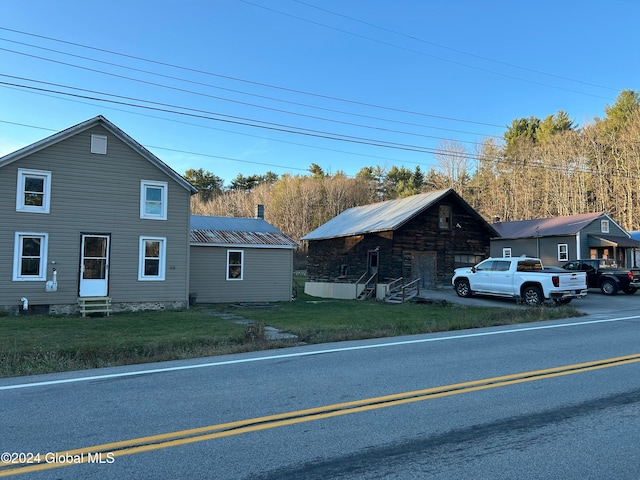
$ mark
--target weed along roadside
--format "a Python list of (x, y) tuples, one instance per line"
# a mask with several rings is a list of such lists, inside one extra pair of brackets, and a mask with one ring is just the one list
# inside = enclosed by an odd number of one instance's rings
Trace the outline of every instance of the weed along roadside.
[(427, 333), (523, 323), (580, 316), (575, 308), (568, 306), (553, 308), (502, 308), (475, 306), (461, 306), (441, 301), (426, 303), (413, 302), (394, 304), (373, 301), (341, 300), (324, 300), (300, 294), (295, 301), (269, 304), (229, 304), (199, 305), (183, 311), (151, 311), (90, 317), (37, 315), (29, 316), (0, 315), (0, 377), (8, 377), (210, 356), (285, 347), (297, 344), (308, 344)]

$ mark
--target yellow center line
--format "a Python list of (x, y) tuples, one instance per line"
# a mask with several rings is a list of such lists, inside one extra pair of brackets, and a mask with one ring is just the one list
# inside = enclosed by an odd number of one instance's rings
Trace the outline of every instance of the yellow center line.
[[(107, 454), (112, 458), (194, 443), (279, 427), (416, 402), (449, 396), (573, 374), (640, 362), (640, 353), (631, 355), (520, 373), (382, 396), (271, 415), (160, 434), (58, 452), (45, 459), (45, 454), (40, 454), (40, 463), (0, 463), (0, 477), (91, 462), (91, 458), (100, 453)], [(77, 462), (56, 461), (60, 458), (74, 457)]]

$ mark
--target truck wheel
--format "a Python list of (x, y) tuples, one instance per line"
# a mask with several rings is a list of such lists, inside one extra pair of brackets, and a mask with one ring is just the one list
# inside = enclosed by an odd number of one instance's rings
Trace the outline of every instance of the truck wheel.
[(601, 286), (601, 290), (603, 294), (608, 295), (613, 295), (617, 294), (618, 288), (616, 284), (613, 280), (607, 279), (606, 279), (602, 282)]
[(529, 286), (522, 290), (522, 297), (525, 304), (529, 306), (535, 306), (542, 305), (544, 301), (540, 288), (536, 286)]
[(458, 296), (460, 297), (467, 298), (472, 296), (472, 292), (468, 280), (464, 279), (456, 281), (455, 286), (455, 290)]

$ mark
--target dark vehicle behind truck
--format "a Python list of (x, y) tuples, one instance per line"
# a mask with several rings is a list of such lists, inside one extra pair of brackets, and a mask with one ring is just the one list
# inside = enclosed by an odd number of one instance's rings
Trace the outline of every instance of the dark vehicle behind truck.
[(631, 269), (619, 267), (614, 259), (585, 259), (583, 260), (575, 260), (565, 264), (562, 268), (572, 271), (583, 271), (587, 273), (587, 282), (589, 288), (600, 288), (603, 294), (608, 295), (616, 295), (620, 290), (627, 294), (634, 294), (640, 287), (640, 269)]

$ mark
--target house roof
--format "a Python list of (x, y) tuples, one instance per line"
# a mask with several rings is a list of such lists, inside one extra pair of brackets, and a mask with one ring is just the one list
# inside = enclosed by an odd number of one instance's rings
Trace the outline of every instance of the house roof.
[(95, 117), (61, 131), (0, 158), (0, 168), (66, 139), (80, 133), (97, 125), (101, 125), (111, 133), (118, 138), (167, 175), (172, 178), (179, 184), (192, 193), (197, 193), (197, 189), (183, 177), (148, 150), (123, 131), (101, 115)]
[(439, 190), (395, 200), (391, 200), (367, 205), (349, 208), (302, 238), (302, 240), (318, 240), (369, 233), (395, 230), (419, 214), (447, 196), (452, 195), (460, 202), (462, 206), (484, 223), (495, 235), (497, 232), (459, 196), (451, 189)]
[(594, 221), (603, 218), (611, 220), (605, 212), (599, 212), (595, 213), (590, 213), (550, 218), (505, 222), (498, 222), (491, 225), (499, 232), (501, 238), (507, 239), (528, 238), (568, 235), (575, 235)]
[(256, 218), (245, 218), (192, 215), (190, 221), (190, 244), (197, 246), (241, 246), (259, 248), (297, 248), (297, 243), (292, 239), (264, 220)]

